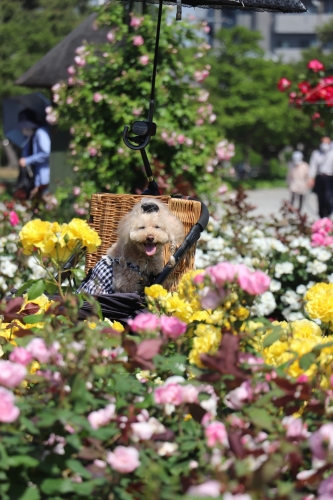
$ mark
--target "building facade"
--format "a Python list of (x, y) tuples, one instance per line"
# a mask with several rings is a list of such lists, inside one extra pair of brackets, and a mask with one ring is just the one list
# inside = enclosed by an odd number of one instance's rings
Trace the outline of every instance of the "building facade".
[(262, 40), (261, 44), (266, 53), (273, 57), (279, 58), (286, 62), (296, 61), (300, 59), (302, 50), (309, 48), (317, 43), (316, 33), (316, 29), (333, 18), (333, 0), (303, 0), (304, 5), (308, 8), (308, 12), (303, 14), (288, 14), (264, 12), (243, 12), (240, 10), (231, 10), (197, 9), (195, 17), (207, 21), (211, 29), (210, 34), (210, 43), (214, 46), (214, 34), (222, 27), (226, 27), (243, 26), (249, 29), (261, 31), (262, 36)]

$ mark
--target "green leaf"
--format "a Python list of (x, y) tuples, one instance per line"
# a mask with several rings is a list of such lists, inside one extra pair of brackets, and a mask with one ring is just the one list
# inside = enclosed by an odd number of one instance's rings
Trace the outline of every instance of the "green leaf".
[(85, 277), (85, 271), (79, 268), (75, 268), (77, 269), (71, 269), (71, 273), (79, 280), (82, 281)]
[(91, 477), (91, 473), (84, 467), (80, 461), (73, 459), (69, 459), (66, 461), (66, 465), (72, 472), (77, 473), (84, 478), (90, 479)]
[(39, 297), (44, 293), (45, 289), (45, 283), (44, 279), (39, 279), (41, 280), (37, 280), (28, 290), (28, 299), (31, 300), (35, 299)]
[(23, 322), (26, 324), (33, 324), (38, 323), (44, 320), (45, 320), (45, 318), (44, 314), (36, 314), (34, 315), (28, 315), (23, 317)]
[(274, 425), (273, 417), (272, 417), (268, 414), (267, 410), (260, 408), (251, 407), (246, 410), (246, 411), (252, 423), (257, 427), (265, 429), (269, 431), (273, 431), (274, 429)]
[(275, 330), (266, 337), (264, 338), (263, 343), (263, 348), (265, 348), (270, 346), (274, 343), (279, 340), (282, 334), (282, 332), (280, 328), (279, 328)]
[(301, 356), (301, 357), (299, 360), (299, 365), (302, 370), (308, 370), (313, 363), (315, 363), (316, 359), (316, 355), (312, 352), (310, 352)]
[(16, 500), (40, 500), (41, 497), (40, 494), (39, 490), (35, 487), (29, 486), (24, 492), (23, 494), (18, 497), (16, 497)]
[(21, 285), (21, 287), (16, 291), (15, 295), (16, 297), (22, 295), (27, 289), (29, 287), (35, 283), (35, 282), (36, 281), (31, 279)]
[(68, 493), (73, 491), (73, 483), (68, 479), (55, 479), (50, 478), (46, 479), (42, 482), (40, 487), (43, 493), (48, 494), (55, 494)]
[(20, 466), (30, 467), (34, 468), (38, 466), (39, 462), (38, 460), (28, 455), (18, 455), (16, 456), (9, 456), (8, 459), (8, 465), (11, 467), (22, 467)]

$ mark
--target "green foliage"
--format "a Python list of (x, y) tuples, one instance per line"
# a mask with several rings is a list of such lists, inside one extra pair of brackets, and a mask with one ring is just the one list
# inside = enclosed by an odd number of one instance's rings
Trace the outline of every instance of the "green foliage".
[(41, 58), (68, 34), (71, 30), (75, 28), (89, 11), (88, 0), (1, 0), (0, 5), (0, 97), (23, 93), (22, 87), (13, 87), (13, 82)]
[[(55, 112), (58, 116), (60, 126), (71, 130), (73, 137), (71, 144), (71, 161), (78, 171), (78, 183), (88, 181), (94, 184), (96, 191), (107, 190), (119, 193), (141, 189), (146, 184), (140, 154), (125, 147), (122, 140), (123, 125), (129, 125), (136, 119), (146, 119), (148, 111), (153, 54), (155, 45), (156, 21), (155, 16), (147, 14), (136, 29), (123, 23), (124, 9), (122, 3), (110, 3), (101, 8), (97, 23), (100, 28), (107, 26), (115, 40), (98, 46), (85, 45), (77, 50), (83, 60), (81, 65), (75, 65), (74, 86), (69, 88), (65, 82), (54, 88), (54, 99), (58, 106)], [(200, 46), (202, 52), (206, 52), (206, 46), (196, 27), (186, 21), (169, 23), (164, 13), (161, 32), (156, 89), (156, 105), (155, 120), (158, 126), (157, 133), (148, 146), (153, 170), (162, 188), (169, 192), (181, 192), (189, 194), (195, 190), (202, 190), (211, 177), (206, 171), (207, 163), (215, 157), (218, 129), (208, 123), (214, 119), (211, 106), (197, 82), (201, 80), (202, 72), (208, 70), (202, 58), (195, 58), (189, 45)]]
[(217, 122), (219, 126), (223, 126), (229, 139), (234, 141), (242, 150), (243, 161), (248, 164), (251, 149), (260, 154), (265, 159), (274, 158), (285, 145), (297, 143), (304, 140), (306, 132), (310, 125), (310, 119), (303, 116), (299, 110), (289, 107), (286, 99), (276, 88), (279, 75), (289, 77), (293, 72), (292, 66), (275, 62), (264, 57), (264, 51), (259, 47), (260, 34), (241, 27), (230, 29), (223, 29), (216, 35), (219, 43), (212, 65), (211, 75), (207, 80), (206, 85), (211, 94), (211, 99), (217, 114)]

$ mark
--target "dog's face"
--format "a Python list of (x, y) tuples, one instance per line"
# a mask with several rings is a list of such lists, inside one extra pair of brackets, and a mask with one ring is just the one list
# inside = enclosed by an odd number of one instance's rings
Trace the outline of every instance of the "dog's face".
[(129, 235), (130, 240), (140, 252), (146, 254), (147, 257), (151, 257), (162, 251), (164, 245), (169, 242), (169, 236), (167, 230), (157, 212), (149, 213), (140, 214), (137, 220), (133, 221)]

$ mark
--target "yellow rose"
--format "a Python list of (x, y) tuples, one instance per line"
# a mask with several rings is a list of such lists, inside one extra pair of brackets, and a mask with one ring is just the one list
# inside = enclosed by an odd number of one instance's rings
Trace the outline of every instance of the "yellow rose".
[(42, 221), (39, 219), (35, 219), (28, 222), (22, 229), (19, 234), (20, 241), (22, 245), (24, 254), (28, 255), (32, 253), (32, 252), (35, 247), (39, 249), (44, 253), (46, 253), (53, 250), (54, 246), (54, 242), (50, 238), (52, 235), (51, 223), (46, 221)]
[(87, 222), (81, 219), (75, 218), (67, 225), (68, 235), (70, 232), (71, 239), (75, 238), (81, 242), (83, 247), (86, 247), (89, 252), (96, 252), (97, 247), (101, 245), (101, 240), (97, 232), (89, 226)]
[(325, 323), (333, 322), (333, 284), (317, 283), (312, 287), (308, 290), (304, 298), (307, 302), (305, 309), (309, 315), (313, 319), (319, 319)]
[(112, 329), (113, 328), (115, 331), (122, 332), (124, 331), (124, 327), (121, 323), (117, 321), (113, 321), (113, 322), (108, 318), (104, 318), (104, 321), (108, 323)]
[(166, 308), (168, 312), (173, 313), (173, 315), (177, 317), (183, 321), (189, 324), (193, 312), (191, 306), (184, 300), (180, 299), (178, 292), (171, 294), (166, 295), (168, 296), (163, 297), (162, 303)]
[(149, 287), (145, 287), (144, 292), (146, 296), (156, 299), (166, 296), (168, 293), (166, 289), (165, 289), (160, 285), (156, 284)]

